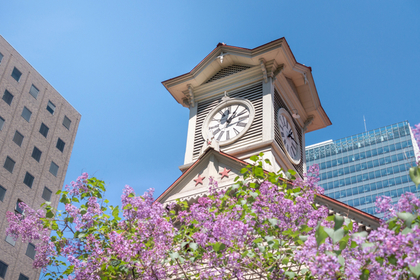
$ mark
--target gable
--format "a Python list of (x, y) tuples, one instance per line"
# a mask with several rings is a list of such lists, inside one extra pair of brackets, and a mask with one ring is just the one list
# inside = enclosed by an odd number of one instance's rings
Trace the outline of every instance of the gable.
[(251, 66), (235, 65), (231, 65), (224, 68), (223, 68), (214, 75), (209, 79), (205, 82), (205, 84), (223, 78), (250, 68), (251, 68)]

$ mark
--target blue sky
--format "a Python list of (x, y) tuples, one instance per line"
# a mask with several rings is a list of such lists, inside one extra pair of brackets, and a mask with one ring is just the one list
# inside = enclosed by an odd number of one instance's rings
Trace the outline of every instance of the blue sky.
[(80, 112), (82, 116), (66, 179), (67, 184), (83, 171), (105, 180), (109, 191), (107, 196), (114, 204), (118, 203), (124, 185), (129, 183), (139, 194), (153, 186), (158, 196), (181, 175), (177, 167), (183, 164), (188, 117), (188, 110), (177, 103), (160, 82), (188, 72), (198, 63), (220, 42), (239, 47), (252, 48), (285, 36), (298, 62), (311, 66), (321, 102), (333, 124), (329, 128), (307, 134), (307, 145), (347, 136), (364, 131), (363, 114), (366, 119), (368, 130), (405, 120), (413, 124), (420, 122), (419, 106), (420, 70), (420, 1), (312, 1), (307, 0), (287, 1), (50, 1), (41, 0), (29, 1), (16, 0), (3, 2), (0, 11), (0, 34)]

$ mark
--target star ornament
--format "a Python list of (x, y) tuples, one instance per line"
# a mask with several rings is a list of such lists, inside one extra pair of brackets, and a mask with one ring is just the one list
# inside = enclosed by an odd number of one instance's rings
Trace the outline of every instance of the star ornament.
[(197, 179), (194, 179), (195, 183), (195, 186), (199, 185), (197, 184), (202, 184), (203, 186), (203, 179), (205, 179), (204, 175), (202, 178), (200, 174), (199, 174)]
[(229, 178), (229, 177), (228, 173), (232, 170), (225, 168), (224, 169), (224, 170), (218, 173), (221, 175), (222, 175), (221, 178), (222, 179), (225, 177)]

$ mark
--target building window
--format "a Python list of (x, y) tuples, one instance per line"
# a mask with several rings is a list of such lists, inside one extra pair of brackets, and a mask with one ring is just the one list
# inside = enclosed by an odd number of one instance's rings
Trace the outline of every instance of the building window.
[(48, 101), (48, 104), (46, 108), (48, 112), (49, 111), (51, 114), (54, 114), (56, 107), (51, 101)]
[(1, 261), (0, 262), (0, 278), (5, 278), (6, 273), (8, 266), (8, 265)]
[(0, 118), (0, 132), (2, 130), (5, 120), (1, 117)]
[(34, 176), (33, 176), (28, 172), (27, 171), (23, 182), (29, 187), (31, 188), (33, 184), (34, 178)]
[(18, 280), (28, 280), (30, 279), (26, 276), (22, 274), (21, 275), (20, 273), (19, 278)]
[(49, 128), (43, 123), (42, 123), (39, 131), (45, 138), (47, 137), (49, 130)]
[(0, 201), (3, 201), (5, 196), (6, 190), (3, 186), (0, 185)]
[(19, 199), (18, 198), (15, 208), (15, 212), (22, 214), (23, 214), (23, 210), (20, 206), (20, 203), (23, 202)]
[(11, 105), (11, 103), (13, 99), (14, 96), (7, 90), (5, 90), (4, 94), (2, 99), (9, 105)]
[(35, 245), (31, 243), (29, 243), (26, 251), (26, 255), (32, 259), (36, 258), (35, 257)]
[(22, 74), (15, 66), (14, 68), (11, 75), (18, 83)]
[(59, 166), (52, 161), (50, 167), (49, 172), (55, 176), (57, 176), (58, 171), (59, 167)]
[(3, 54), (1, 52), (0, 55), (0, 64), (3, 58)]
[(32, 85), (29, 92), (36, 100), (39, 93), (39, 89), (37, 88), (32, 84)]
[(19, 132), (16, 130), (13, 140), (18, 146), (22, 146), (21, 145), (23, 141), (24, 136)]
[(8, 156), (7, 156), (4, 166), (4, 168), (10, 172), (11, 173), (13, 173), (13, 170), (15, 165), (15, 161), (13, 160)]
[(43, 194), (42, 193), (42, 198), (47, 201), (51, 201), (52, 191), (46, 187), (44, 187)]
[(11, 236), (7, 235), (5, 241), (10, 244), (10, 245), (15, 246), (16, 241)]
[(63, 120), (63, 126), (65, 126), (68, 130), (70, 129), (71, 121), (66, 115)]
[(24, 108), (21, 116), (27, 121), (29, 122), (31, 117), (32, 112), (25, 106)]
[(35, 145), (32, 153), (32, 156), (35, 160), (39, 162), (41, 157), (42, 152), (41, 152)]
[(59, 137), (56, 145), (57, 150), (58, 148), (62, 153), (63, 151), (65, 146), (65, 142), (61, 139)]

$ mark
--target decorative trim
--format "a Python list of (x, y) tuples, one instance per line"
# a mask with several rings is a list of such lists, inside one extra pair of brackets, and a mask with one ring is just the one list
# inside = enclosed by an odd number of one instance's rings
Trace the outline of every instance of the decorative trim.
[(266, 83), (268, 82), (267, 68), (266, 70), (265, 60), (262, 58), (259, 59), (262, 72), (265, 84)]
[(315, 116), (311, 115), (305, 120), (303, 130), (304, 134), (305, 133), (309, 125), (313, 122), (314, 117)]

